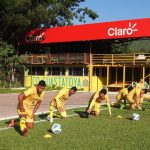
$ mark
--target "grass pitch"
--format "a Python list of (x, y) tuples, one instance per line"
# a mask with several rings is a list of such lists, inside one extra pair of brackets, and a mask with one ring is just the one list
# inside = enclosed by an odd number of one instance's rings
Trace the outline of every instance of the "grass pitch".
[[(34, 129), (29, 131), (28, 135), (26, 137), (22, 137), (18, 132), (18, 128), (14, 129), (14, 128), (2, 131), (0, 131), (0, 150), (22, 150), (26, 149), (30, 150), (34, 149), (39, 150), (53, 149), (68, 150), (142, 150), (148, 150), (150, 146), (150, 141), (149, 143), (150, 135), (150, 114), (149, 116), (150, 110), (150, 105), (148, 102), (144, 107), (146, 108), (145, 111), (132, 111), (127, 109), (121, 110), (116, 108), (112, 108), (112, 117), (109, 117), (107, 109), (101, 111), (101, 117), (94, 117), (92, 116), (88, 119), (84, 118), (80, 115), (85, 109), (83, 108), (68, 110), (68, 114), (78, 114), (75, 116), (73, 116), (66, 119), (59, 119), (54, 121), (54, 123), (58, 123), (62, 125), (62, 132), (57, 135), (51, 133), (50, 130), (52, 124), (46, 121), (35, 124)], [(140, 113), (141, 119), (138, 121), (134, 121), (130, 119), (130, 118), (134, 112)], [(44, 138), (44, 134), (49, 134), (53, 137), (48, 138)], [(44, 114), (40, 116), (40, 120), (46, 118)], [(122, 116), (121, 118), (117, 118), (118, 115)], [(35, 120), (39, 120), (38, 116)], [(102, 107), (103, 109), (107, 107)]]

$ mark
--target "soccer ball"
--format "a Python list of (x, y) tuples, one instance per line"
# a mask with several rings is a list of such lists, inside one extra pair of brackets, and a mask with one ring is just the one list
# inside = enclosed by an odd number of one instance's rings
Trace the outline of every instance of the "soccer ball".
[(133, 113), (132, 118), (131, 116), (132, 120), (138, 121), (140, 119), (140, 115), (137, 113)]
[(47, 115), (47, 120), (50, 121), (50, 115)]
[(62, 129), (60, 124), (53, 124), (52, 128), (51, 129), (54, 134), (58, 134), (61, 133)]

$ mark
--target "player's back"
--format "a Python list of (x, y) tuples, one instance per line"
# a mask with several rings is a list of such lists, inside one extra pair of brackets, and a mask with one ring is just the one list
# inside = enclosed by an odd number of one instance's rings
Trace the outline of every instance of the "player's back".
[(54, 98), (54, 99), (58, 99), (63, 102), (66, 101), (69, 97), (69, 90), (71, 89), (64, 88), (62, 89), (58, 92)]

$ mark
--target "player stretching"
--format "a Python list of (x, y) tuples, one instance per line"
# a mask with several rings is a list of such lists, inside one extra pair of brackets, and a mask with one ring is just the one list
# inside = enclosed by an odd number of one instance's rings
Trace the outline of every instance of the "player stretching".
[(56, 108), (60, 114), (60, 117), (65, 118), (67, 117), (67, 114), (64, 107), (65, 103), (65, 102), (71, 95), (76, 94), (74, 93), (78, 90), (77, 89), (76, 87), (72, 87), (71, 89), (66, 89), (68, 88), (61, 89), (58, 93), (52, 100), (50, 103), (49, 109), (50, 113), (49, 115), (50, 117), (50, 122), (53, 122), (53, 116), (54, 114), (53, 115), (54, 108)]
[(142, 109), (140, 105), (141, 105), (141, 99), (143, 94), (147, 94), (146, 93), (147, 90), (138, 88), (139, 87), (134, 87), (127, 95), (127, 99), (129, 103), (132, 110), (134, 110), (136, 108), (140, 110), (142, 110)]
[[(116, 103), (114, 103), (114, 106), (119, 106), (121, 110), (122, 109), (125, 107), (126, 103), (127, 95), (133, 88), (131, 87), (127, 87), (129, 88), (124, 88), (120, 90), (116, 96)], [(124, 103), (123, 105), (122, 101), (123, 99)]]
[[(22, 93), (18, 96), (18, 101), (17, 112), (19, 116), (20, 120), (20, 131), (21, 129), (22, 136), (25, 136), (28, 130), (28, 129), (32, 129), (34, 126), (34, 115), (37, 110), (39, 107), (43, 99), (45, 87), (46, 87), (45, 81), (41, 80), (38, 84), (37, 86), (29, 88), (28, 90)], [(12, 126), (11, 124), (10, 126)]]
[(100, 92), (98, 91), (94, 94), (93, 98), (90, 100), (89, 105), (85, 112), (85, 113), (87, 116), (87, 118), (89, 114), (91, 114), (95, 116), (98, 116), (100, 113), (100, 109), (102, 101), (104, 101), (105, 99), (109, 112), (110, 117), (111, 115), (111, 110), (110, 106), (109, 99), (107, 92), (107, 91), (106, 89), (102, 89)]

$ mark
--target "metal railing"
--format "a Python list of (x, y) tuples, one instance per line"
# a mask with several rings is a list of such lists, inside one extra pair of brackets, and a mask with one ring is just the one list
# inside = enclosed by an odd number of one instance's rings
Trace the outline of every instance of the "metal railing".
[[(29, 55), (25, 55), (25, 60), (26, 64), (89, 64), (90, 60), (90, 56), (89, 53), (59, 53), (55, 54), (42, 54), (44, 55), (37, 54)], [(126, 64), (127, 65), (150, 65), (150, 53), (137, 53), (135, 54), (92, 54), (92, 64), (95, 65), (122, 65)]]
[(89, 53), (58, 53), (56, 54), (46, 54), (48, 55), (44, 54), (42, 55), (38, 54), (28, 55), (24, 55), (25, 59), (25, 63), (28, 64), (89, 64)]
[(140, 64), (146, 65), (150, 65), (150, 53), (139, 53), (141, 54), (137, 53), (139, 54), (93, 54), (92, 60), (93, 66), (94, 64), (105, 65), (109, 64), (111, 65), (115, 65), (119, 64), (124, 65), (122, 64), (135, 65), (142, 65)]

